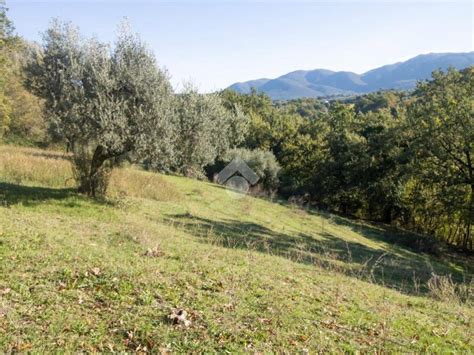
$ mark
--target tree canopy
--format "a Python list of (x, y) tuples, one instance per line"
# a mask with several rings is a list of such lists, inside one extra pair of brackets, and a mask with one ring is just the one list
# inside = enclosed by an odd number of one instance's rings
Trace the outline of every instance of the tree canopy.
[(81, 191), (94, 196), (106, 188), (108, 170), (121, 157), (128, 154), (136, 157), (151, 156), (155, 160), (167, 155), (172, 147), (172, 88), (166, 72), (157, 67), (155, 59), (140, 39), (125, 30), (120, 33), (113, 49), (95, 39), (83, 39), (76, 28), (68, 23), (61, 23), (56, 20), (44, 35), (42, 48), (34, 53), (33, 59), (28, 67), (28, 87), (36, 94), (44, 99), (51, 134), (65, 139), (73, 155)]

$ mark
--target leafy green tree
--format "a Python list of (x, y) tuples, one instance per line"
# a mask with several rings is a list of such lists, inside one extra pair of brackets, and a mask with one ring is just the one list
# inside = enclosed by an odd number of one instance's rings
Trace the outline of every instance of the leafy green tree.
[(26, 89), (24, 85), (26, 78), (24, 69), (33, 46), (21, 39), (18, 39), (17, 45), (10, 51), (8, 76), (6, 78), (6, 83), (5, 94), (10, 104), (11, 108), (9, 116), (9, 122), (5, 134), (5, 138), (9, 141), (13, 141), (28, 144), (45, 143), (49, 140), (46, 133), (46, 126), (43, 115), (43, 101)]
[(363, 140), (355, 130), (357, 117), (352, 107), (338, 103), (332, 104), (328, 115), (327, 128), (327, 132), (324, 138), (324, 145), (321, 147), (322, 151), (322, 161), (317, 163), (318, 167), (315, 173), (311, 194), (321, 203), (330, 206), (345, 214), (351, 213), (357, 210), (361, 205), (360, 197), (357, 188), (359, 160), (363, 153)]
[(125, 155), (132, 155), (137, 159), (144, 156), (153, 157), (154, 162), (170, 156), (168, 149), (172, 146), (171, 142), (173, 129), (171, 104), (172, 100), (172, 89), (166, 73), (157, 67), (155, 59), (138, 37), (129, 34), (126, 29), (121, 32), (112, 50), (106, 45), (93, 40), (87, 40), (81, 37), (77, 29), (70, 24), (66, 24), (55, 21), (44, 35), (42, 48), (34, 54), (33, 59), (28, 67), (28, 87), (36, 94), (45, 100), (46, 115), (51, 131), (66, 141), (73, 155), (80, 191), (92, 196), (104, 193), (107, 186), (109, 170)]
[(321, 148), (322, 142), (317, 139), (321, 136), (314, 137), (309, 134), (302, 134), (298, 136), (298, 141), (289, 141), (284, 143), (283, 148), (283, 153), (279, 163), (284, 167), (280, 177), (281, 181), (280, 187), (280, 191), (284, 196), (299, 195), (304, 195), (309, 190), (319, 162), (322, 160), (321, 155)]
[(7, 81), (10, 76), (11, 59), (10, 54), (12, 50), (15, 46), (18, 38), (14, 34), (14, 28), (12, 23), (7, 16), (7, 9), (4, 1), (0, 1), (0, 137), (2, 137), (8, 129), (12, 107), (11, 101), (10, 101), (6, 92), (6, 85)]
[(8, 39), (13, 37), (14, 29), (14, 27), (12, 21), (8, 18), (7, 13), (8, 8), (7, 10), (6, 4), (4, 0), (0, 0), (0, 38), (4, 41), (8, 41)]
[(419, 83), (416, 90), (414, 103), (410, 105), (408, 113), (409, 125), (414, 130), (413, 148), (417, 163), (417, 172), (423, 184), (428, 185), (437, 196), (436, 200), (444, 206), (444, 210), (456, 216), (462, 228), (459, 229), (461, 246), (472, 248), (473, 240), (474, 200), (474, 67), (470, 67), (460, 72), (452, 69), (444, 73), (438, 71), (433, 74), (433, 80)]
[(272, 127), (272, 118), (277, 115), (278, 111), (274, 108), (271, 100), (268, 96), (262, 93), (258, 93), (254, 90), (249, 95), (239, 94), (229, 89), (221, 92), (220, 95), (223, 101), (224, 106), (229, 109), (233, 109), (233, 107), (238, 107), (249, 119), (247, 133), (243, 145), (248, 148), (253, 149), (257, 149), (268, 150), (272, 148), (272, 135), (271, 131)]
[(349, 101), (349, 103), (353, 102), (354, 104), (355, 111), (363, 113), (374, 112), (383, 109), (389, 109), (393, 113), (395, 113), (397, 108), (400, 104), (404, 98), (406, 94), (402, 92), (386, 91), (379, 91), (381, 92), (370, 93), (362, 96), (358, 96), (354, 99)]
[(26, 90), (23, 84), (25, 79), (24, 66), (28, 57), (31, 45), (18, 36), (14, 35), (14, 28), (12, 22), (7, 18), (4, 2), (0, 2), (0, 137), (7, 141), (19, 141), (22, 143), (41, 142), (45, 140), (45, 127), (42, 115), (42, 104), (41, 100)]
[(359, 116), (356, 130), (363, 139), (361, 154), (357, 158), (358, 163), (356, 167), (357, 171), (355, 175), (356, 185), (360, 191), (361, 197), (366, 205), (364, 214), (371, 219), (380, 220), (389, 224), (395, 219), (401, 218), (406, 211), (406, 207), (403, 200), (407, 178), (407, 165), (411, 159), (407, 155), (406, 134), (404, 130), (405, 117), (402, 108), (396, 110), (402, 114), (393, 115), (392, 110), (382, 109)]
[(276, 103), (276, 107), (279, 109), (289, 113), (295, 113), (299, 115), (304, 118), (311, 120), (318, 119), (321, 114), (326, 114), (327, 112), (329, 103), (315, 98), (302, 98), (288, 101), (284, 101)]

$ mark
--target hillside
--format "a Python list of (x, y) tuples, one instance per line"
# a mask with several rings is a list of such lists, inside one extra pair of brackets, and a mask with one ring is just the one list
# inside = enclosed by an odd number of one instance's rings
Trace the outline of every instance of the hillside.
[(229, 88), (241, 93), (249, 93), (253, 87), (258, 91), (266, 93), (273, 99), (285, 100), (306, 97), (320, 97), (336, 95), (347, 95), (362, 94), (384, 89), (413, 89), (417, 81), (430, 78), (432, 72), (438, 69), (445, 70), (450, 67), (461, 69), (474, 65), (474, 52), (467, 53), (435, 53), (420, 55), (406, 61), (380, 67), (361, 74), (343, 71), (338, 72), (322, 69), (318, 69), (307, 71), (301, 70), (289, 73), (274, 79), (262, 79), (233, 84)]
[[(472, 259), (459, 255), (439, 257), (422, 252), (424, 241), (421, 237), (312, 210), (306, 210), (294, 204), (251, 197), (233, 199), (221, 186), (180, 177), (159, 175), (128, 167), (114, 171), (106, 200), (92, 200), (77, 194), (74, 189), (68, 155), (58, 152), (0, 145), (0, 349), (4, 351), (151, 351), (164, 353), (198, 351), (304, 352), (323, 351), (387, 351), (468, 352), (474, 350), (472, 292)], [(187, 312), (186, 321), (175, 323), (168, 317), (181, 308)], [(393, 243), (402, 240), (411, 249)]]

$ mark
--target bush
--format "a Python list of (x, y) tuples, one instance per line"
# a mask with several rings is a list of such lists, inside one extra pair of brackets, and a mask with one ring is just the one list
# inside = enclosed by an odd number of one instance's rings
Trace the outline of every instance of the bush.
[(207, 169), (208, 175), (210, 177), (218, 173), (229, 163), (235, 158), (239, 158), (246, 162), (251, 169), (258, 175), (260, 179), (256, 186), (261, 188), (267, 192), (273, 192), (278, 188), (279, 182), (279, 173), (281, 168), (272, 152), (258, 149), (252, 150), (241, 148), (236, 149), (231, 149), (226, 153), (212, 166)]

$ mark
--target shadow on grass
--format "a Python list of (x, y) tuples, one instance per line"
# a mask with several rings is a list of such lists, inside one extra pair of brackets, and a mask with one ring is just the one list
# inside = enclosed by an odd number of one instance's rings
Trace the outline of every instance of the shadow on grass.
[(44, 158), (48, 159), (63, 160), (72, 161), (72, 155), (64, 152), (42, 151), (35, 151), (33, 152), (28, 152), (27, 154), (31, 156)]
[(8, 183), (0, 183), (0, 204), (4, 206), (8, 206), (21, 203), (26, 206), (33, 206), (47, 200), (61, 200), (66, 199), (77, 194), (77, 190), (72, 188), (63, 188), (61, 189), (32, 186), (26, 186)]
[[(424, 294), (428, 291), (424, 286), (434, 273), (441, 275), (451, 275), (454, 281), (459, 283), (465, 281), (463, 273), (458, 268), (452, 267), (448, 263), (425, 254), (416, 254), (403, 249), (396, 245), (386, 244), (385, 249), (378, 249), (353, 241), (347, 241), (335, 235), (323, 230), (314, 237), (301, 233), (293, 233), (277, 232), (259, 224), (250, 222), (244, 222), (237, 220), (213, 220), (185, 214), (169, 215), (167, 221), (199, 238), (202, 242), (216, 244), (224, 247), (255, 250), (263, 253), (281, 256), (300, 263), (317, 265), (325, 269), (342, 273), (349, 276), (365, 280), (409, 294)], [(384, 231), (373, 227), (351, 224), (350, 221), (336, 219), (335, 224), (345, 224), (367, 238), (385, 242), (389, 238), (384, 235)]]
[(326, 218), (332, 220), (335, 224), (349, 228), (353, 231), (364, 235), (366, 238), (377, 241), (381, 241), (408, 249), (417, 253), (427, 253), (436, 256), (441, 256), (443, 246), (442, 243), (428, 236), (407, 231), (391, 226), (380, 224), (372, 223), (372, 225), (365, 224), (358, 221), (325, 212), (321, 212), (313, 210), (309, 210), (308, 213)]

